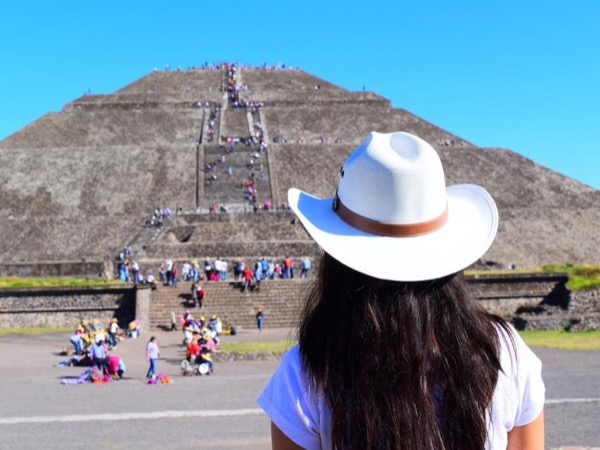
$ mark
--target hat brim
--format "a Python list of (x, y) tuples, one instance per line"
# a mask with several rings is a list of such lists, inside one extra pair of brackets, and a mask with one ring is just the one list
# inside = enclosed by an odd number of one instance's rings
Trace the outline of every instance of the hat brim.
[(289, 189), (288, 194), (288, 203), (311, 236), (323, 250), (345, 265), (357, 271), (379, 279), (399, 281), (419, 281), (435, 279), (463, 270), (481, 258), (493, 243), (498, 227), (498, 211), (494, 201), (488, 192), (480, 186), (468, 184), (462, 184), (447, 187), (448, 221), (442, 228), (427, 234), (411, 237), (390, 237), (371, 234), (357, 229), (344, 222), (332, 209), (333, 198), (320, 199), (297, 189)]

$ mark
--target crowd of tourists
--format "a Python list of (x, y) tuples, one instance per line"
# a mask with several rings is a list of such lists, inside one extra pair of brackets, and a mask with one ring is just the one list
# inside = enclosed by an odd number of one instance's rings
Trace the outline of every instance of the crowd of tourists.
[(240, 283), (242, 290), (259, 290), (262, 281), (279, 279), (284, 280), (292, 279), (297, 276), (301, 278), (308, 278), (312, 267), (312, 260), (308, 257), (304, 257), (297, 261), (290, 256), (280, 259), (268, 259), (264, 257), (248, 262), (242, 258), (235, 258), (229, 262), (225, 258), (218, 257), (214, 260), (208, 257), (201, 261), (195, 258), (178, 262), (168, 258), (158, 265), (158, 279), (154, 276), (154, 268), (148, 268), (144, 271), (136, 260), (127, 255), (124, 261), (119, 262), (117, 272), (120, 280), (156, 289), (159, 283), (163, 286), (176, 288), (180, 282), (191, 282), (191, 298), (194, 305), (201, 306), (206, 292), (202, 287), (201, 282), (219, 282), (233, 280)]
[(219, 120), (221, 112), (221, 107), (219, 104), (215, 104), (214, 107), (209, 103), (208, 105), (210, 109), (208, 121), (208, 127), (206, 139), (209, 142), (213, 142), (214, 138), (216, 134), (216, 128), (217, 120)]
[(181, 365), (182, 375), (211, 375), (214, 371), (213, 354), (220, 349), (220, 337), (223, 332), (223, 324), (219, 317), (212, 315), (208, 321), (203, 315), (196, 319), (188, 309), (183, 316), (179, 317), (183, 334), (183, 344), (186, 348), (186, 356)]
[[(62, 378), (61, 384), (73, 384), (106, 383), (124, 378), (127, 371), (124, 359), (116, 353), (119, 343), (125, 339), (138, 337), (141, 330), (139, 320), (132, 320), (125, 329), (120, 328), (117, 317), (112, 317), (105, 327), (98, 319), (91, 320), (81, 319), (69, 339), (73, 347), (64, 347), (60, 354), (69, 358), (56, 364), (57, 367), (66, 367), (77, 366), (86, 368), (79, 376)], [(191, 374), (195, 370), (197, 374), (212, 374), (214, 370), (212, 356), (220, 347), (220, 337), (223, 333), (236, 334), (235, 328), (227, 323), (225, 332), (223, 323), (215, 314), (207, 321), (203, 315), (196, 320), (188, 309), (185, 313), (177, 315), (172, 313), (172, 331), (182, 330), (183, 336), (182, 344), (185, 354), (185, 360), (189, 370), (182, 371), (183, 375)], [(157, 366), (161, 351), (156, 336), (151, 336), (145, 346), (145, 355), (148, 368), (146, 375), (149, 384), (166, 384), (172, 381), (167, 375), (159, 372)]]
[[(166, 64), (164, 68), (165, 71), (173, 71), (196, 70), (219, 69), (227, 68), (233, 64), (240, 68), (249, 69), (278, 70), (294, 70), (295, 68), (284, 63), (270, 64), (265, 63), (258, 65), (245, 64), (230, 62), (222, 62), (212, 63), (206, 62), (199, 66), (190, 66), (184, 69), (180, 66), (173, 68), (170, 64)], [(153, 69), (155, 72), (159, 71), (158, 67)]]
[(141, 268), (138, 261), (133, 258), (132, 255), (131, 247), (128, 246), (121, 252), (117, 258), (117, 276), (120, 281), (125, 282), (133, 282), (134, 284), (147, 285), (154, 289), (156, 288), (155, 276), (152, 270), (147, 270), (145, 274)]
[(120, 328), (117, 317), (113, 317), (104, 327), (98, 319), (91, 320), (83, 319), (79, 322), (69, 340), (74, 348), (64, 347), (61, 354), (70, 358), (58, 363), (57, 366), (80, 366), (89, 368), (76, 378), (66, 378), (60, 381), (64, 384), (95, 383), (105, 383), (111, 380), (120, 380), (126, 372), (125, 362), (115, 351), (119, 342), (126, 337), (135, 338), (140, 334), (140, 323), (136, 320), (131, 321), (125, 330)]
[(145, 221), (144, 227), (162, 227), (164, 224), (164, 220), (171, 216), (171, 211), (169, 207), (166, 206), (162, 208), (157, 207), (153, 212), (150, 218)]

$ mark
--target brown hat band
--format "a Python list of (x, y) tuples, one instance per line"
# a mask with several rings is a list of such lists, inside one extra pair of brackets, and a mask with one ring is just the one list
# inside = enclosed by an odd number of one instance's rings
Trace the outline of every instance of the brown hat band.
[(343, 221), (355, 228), (373, 234), (391, 237), (411, 237), (426, 234), (437, 230), (446, 224), (448, 217), (448, 210), (447, 206), (441, 215), (429, 221), (410, 224), (396, 224), (372, 220), (357, 214), (346, 207), (337, 196), (333, 200), (332, 208)]

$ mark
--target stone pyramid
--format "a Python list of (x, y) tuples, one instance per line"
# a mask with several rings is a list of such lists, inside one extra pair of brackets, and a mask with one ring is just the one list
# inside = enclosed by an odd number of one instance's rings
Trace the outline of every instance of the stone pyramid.
[[(178, 71), (156, 71), (109, 95), (86, 95), (66, 105), (61, 112), (48, 114), (0, 142), (0, 273), (68, 273), (84, 263), (92, 265), (79, 271), (95, 272), (104, 259), (111, 260), (124, 246), (131, 245), (137, 258), (150, 264), (165, 258), (242, 257), (246, 258), (315, 255), (319, 250), (289, 212), (276, 210), (285, 203), (287, 188), (294, 186), (321, 196), (333, 195), (342, 161), (370, 131), (408, 131), (430, 142), (441, 153), (448, 184), (467, 182), (481, 184), (492, 193), (500, 208), (500, 230), (496, 241), (479, 266), (533, 268), (546, 263), (599, 263), (600, 191), (541, 166), (509, 150), (478, 147), (403, 109), (393, 107), (388, 100), (372, 92), (351, 92), (298, 69), (221, 65)], [(144, 227), (155, 209), (167, 206), (173, 211), (162, 227)], [(273, 211), (255, 213), (248, 199), (247, 183), (253, 179), (258, 206), (270, 201)]]

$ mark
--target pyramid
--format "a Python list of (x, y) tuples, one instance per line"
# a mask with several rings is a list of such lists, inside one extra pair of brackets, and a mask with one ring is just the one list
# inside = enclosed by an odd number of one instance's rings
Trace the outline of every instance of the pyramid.
[[(43, 272), (49, 266), (63, 267), (55, 273), (68, 273), (74, 265), (113, 259), (123, 247), (131, 245), (137, 258), (150, 264), (165, 258), (243, 257), (247, 258), (316, 255), (319, 250), (285, 206), (287, 189), (294, 186), (323, 197), (334, 195), (342, 162), (370, 131), (407, 131), (423, 138), (437, 148), (445, 168), (447, 184), (476, 183), (486, 187), (497, 201), (501, 216), (498, 238), (477, 267), (503, 267), (532, 268), (545, 264), (599, 263), (600, 191), (546, 168), (510, 150), (479, 147), (403, 109), (393, 107), (390, 101), (372, 92), (352, 92), (298, 69), (222, 65), (174, 71), (156, 71), (109, 95), (86, 95), (66, 105), (59, 113), (49, 113), (0, 142), (0, 272), (9, 272), (16, 267), (28, 267), (29, 273)], [(161, 228), (145, 226), (155, 208), (170, 207), (172, 214)], [(255, 212), (246, 186), (252, 178), (258, 206), (270, 201), (273, 210)]]

